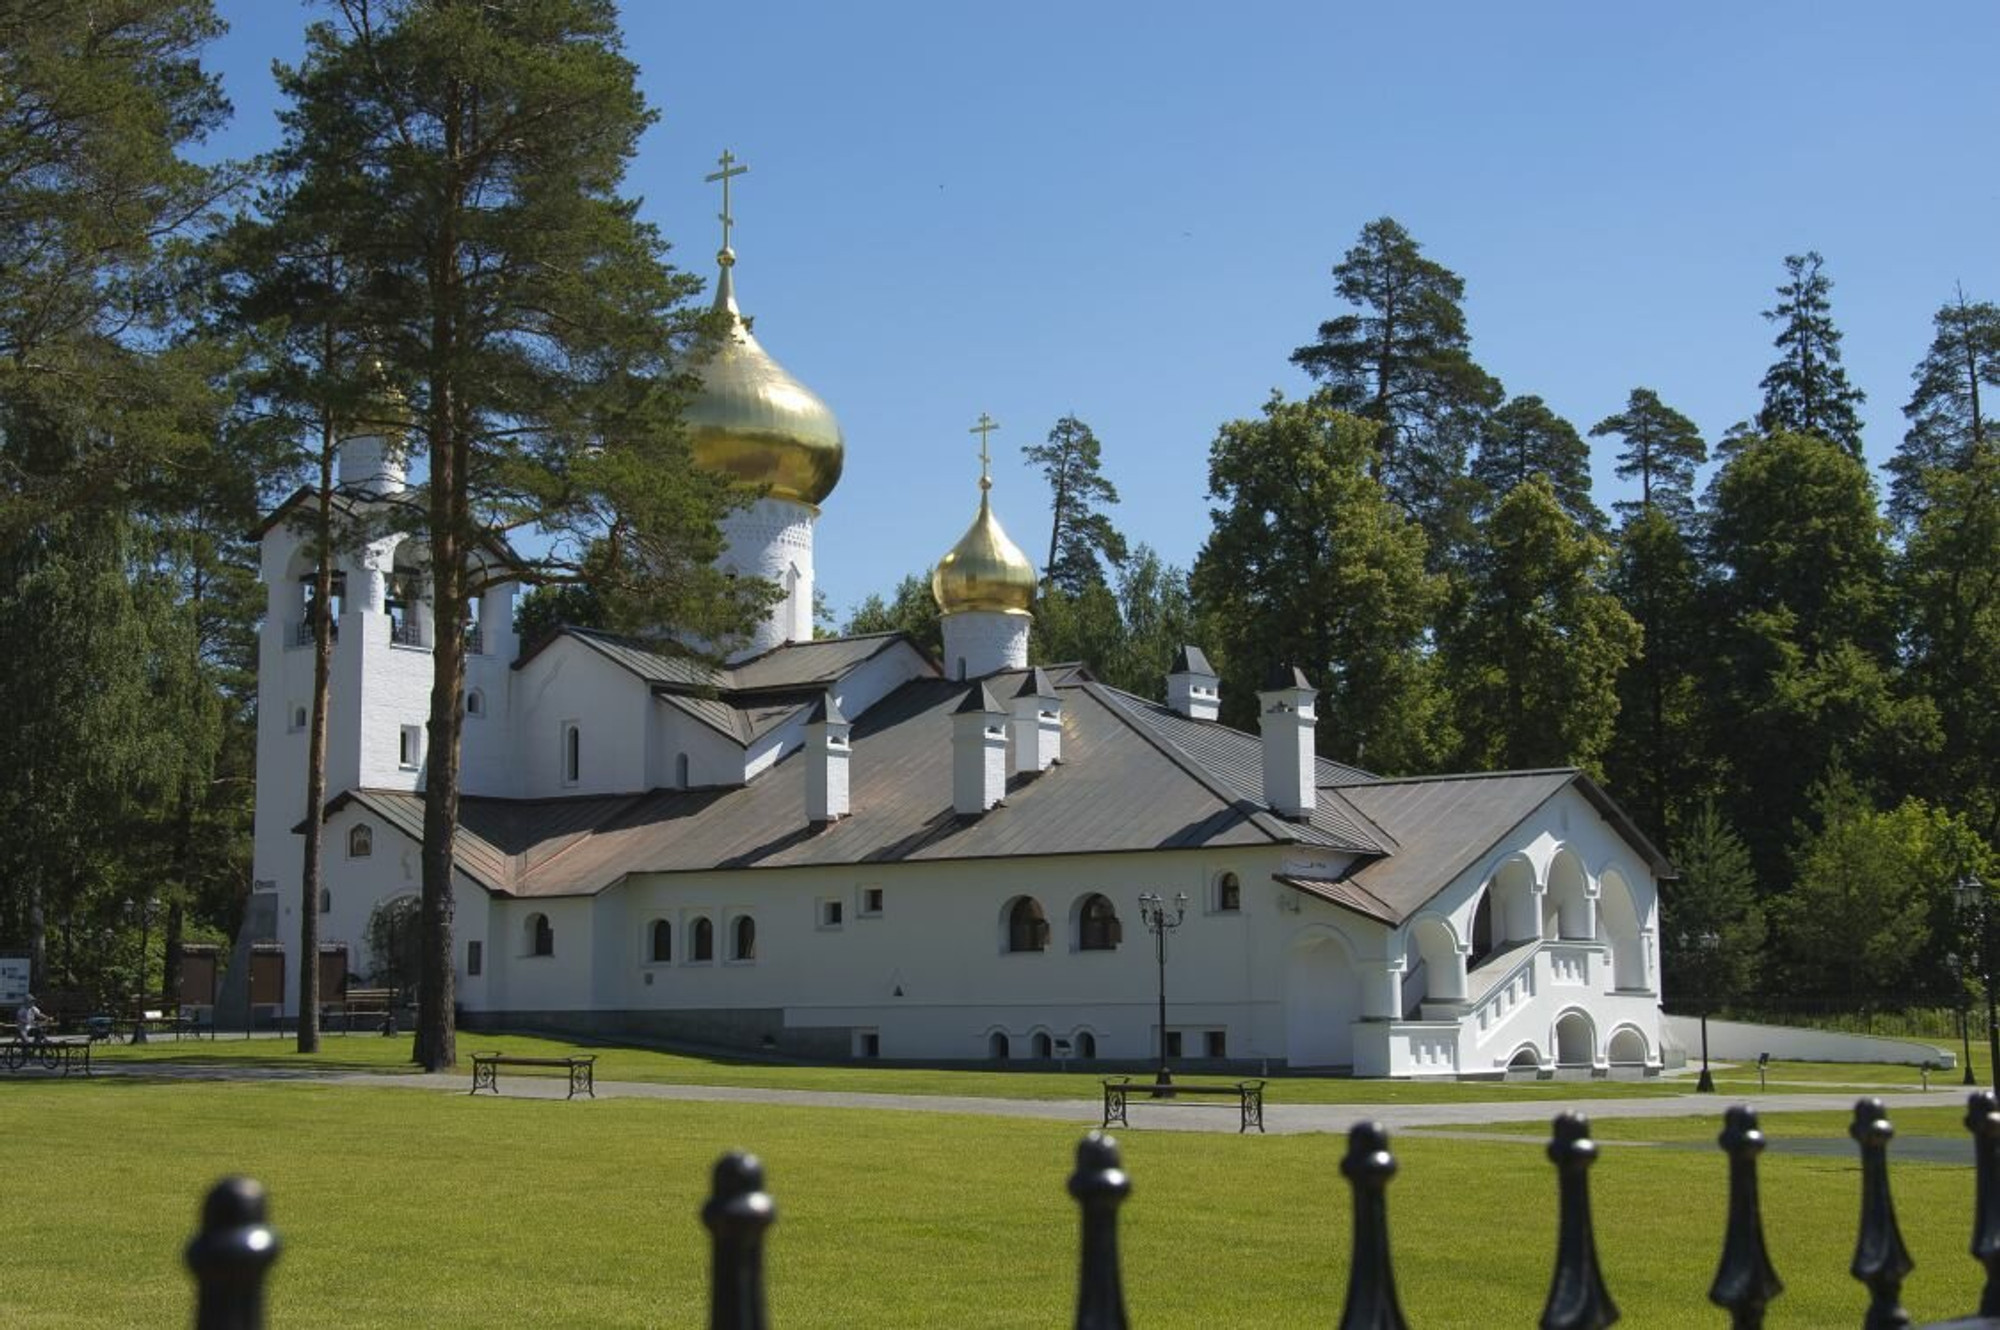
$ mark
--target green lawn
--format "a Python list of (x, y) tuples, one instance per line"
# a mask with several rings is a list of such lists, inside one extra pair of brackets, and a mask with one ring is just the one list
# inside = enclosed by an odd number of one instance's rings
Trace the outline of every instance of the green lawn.
[[(1720, 1096), (1714, 1113), (1696, 1116), (1636, 1119), (1604, 1118), (1593, 1121), (1593, 1134), (1602, 1141), (1666, 1144), (1700, 1143), (1714, 1146), (1722, 1127), (1724, 1111), (1733, 1100)], [(1822, 1112), (1761, 1114), (1760, 1128), (1771, 1140), (1781, 1136), (1845, 1138), (1852, 1119), (1851, 1108)], [(1966, 1141), (1966, 1161), (1970, 1164), (1970, 1138), (1963, 1125), (1964, 1107), (1893, 1109), (1888, 1115), (1899, 1136), (1947, 1137)], [(1468, 1128), (1413, 1128), (1414, 1132), (1463, 1130), (1538, 1138), (1549, 1136), (1548, 1122), (1499, 1122)]]
[[(624, 1100), (573, 1103), (322, 1085), (107, 1078), (7, 1083), (10, 1122), (0, 1154), (18, 1212), (0, 1252), (10, 1326), (104, 1326), (184, 1323), (189, 1290), (178, 1260), (202, 1191), (217, 1174), (240, 1169), (266, 1181), (285, 1250), (271, 1288), (274, 1325), (696, 1325), (704, 1316), (707, 1245), (696, 1217), (713, 1159), (725, 1147), (748, 1144), (764, 1156), (781, 1217), (770, 1241), (769, 1294), (775, 1326), (1053, 1326), (1067, 1323), (1075, 1279), (1075, 1216), (1063, 1186), (1081, 1126), (958, 1116)], [(1123, 1140), (1135, 1188), (1122, 1231), (1126, 1288), (1135, 1324), (1146, 1327), (1311, 1326), (1336, 1320), (1344, 1290), (1348, 1213), (1338, 1138), (1130, 1133)], [(1553, 1174), (1538, 1149), (1405, 1136), (1396, 1143), (1403, 1167), (1390, 1198), (1404, 1308), (1417, 1326), (1532, 1325), (1546, 1288), (1555, 1226)], [(1690, 1151), (1610, 1150), (1594, 1171), (1594, 1197), (1607, 1280), (1633, 1326), (1719, 1325), (1702, 1300), (1720, 1242), (1725, 1182), (1722, 1159)], [(1790, 1289), (1769, 1320), (1772, 1327), (1856, 1324), (1865, 1301), (1847, 1273), (1858, 1182), (1852, 1162), (1770, 1156), (1762, 1169), (1773, 1256)], [(1908, 1162), (1894, 1172), (1903, 1229), (1918, 1264), (1908, 1303), (1921, 1320), (1965, 1311), (1976, 1298), (1978, 1269), (1964, 1255), (1970, 1170)]]
[[(792, 1089), (1036, 1099), (1097, 1099), (1101, 1072), (950, 1070), (873, 1066), (806, 1066), (734, 1061), (619, 1046), (585, 1046), (532, 1036), (460, 1034), (460, 1056), (487, 1049), (542, 1056), (573, 1052), (596, 1053), (599, 1080)], [(1379, 1104), (1477, 1102), (1499, 1099), (1562, 1100), (1648, 1097), (1691, 1093), (1693, 1081), (1408, 1082), (1283, 1075), (1272, 1078), (1271, 1103)], [(109, 1063), (168, 1061), (183, 1064), (214, 1062), (282, 1069), (317, 1067), (333, 1070), (409, 1071), (410, 1039), (356, 1034), (324, 1037), (320, 1054), (299, 1056), (289, 1040), (255, 1039), (189, 1040), (102, 1046), (98, 1055)], [(1916, 1088), (1915, 1070), (1835, 1064), (1781, 1064), (1772, 1077), (1825, 1083), (1825, 1093), (1852, 1094), (1841, 1082)], [(1735, 1094), (1755, 1085), (1754, 1070), (1746, 1082), (1725, 1071), (1720, 1082)], [(1772, 1087), (1811, 1093), (1815, 1084)]]

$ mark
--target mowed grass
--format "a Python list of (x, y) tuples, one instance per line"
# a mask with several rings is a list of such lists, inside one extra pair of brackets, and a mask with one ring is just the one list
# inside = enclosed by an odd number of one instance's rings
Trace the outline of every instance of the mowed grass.
[[(1754, 1096), (1738, 1101), (1722, 1095), (1713, 1114), (1655, 1118), (1593, 1118), (1592, 1135), (1600, 1141), (1657, 1144), (1703, 1144), (1715, 1147), (1723, 1125), (1723, 1113), (1732, 1101), (1756, 1105)], [(1964, 1141), (1968, 1166), (1972, 1158), (1970, 1137), (1964, 1125), (1964, 1107), (1895, 1108), (1886, 1113), (1898, 1137), (1945, 1137)], [(1853, 1116), (1851, 1107), (1837, 1111), (1760, 1114), (1759, 1127), (1768, 1140), (1790, 1137), (1847, 1139)], [(1548, 1122), (1499, 1122), (1469, 1127), (1414, 1127), (1414, 1133), (1465, 1131), (1546, 1139), (1551, 1132)], [(1893, 1139), (1890, 1146), (1892, 1162), (1896, 1153)]]
[[(708, 1244), (697, 1217), (715, 1157), (735, 1145), (762, 1155), (781, 1217), (769, 1240), (768, 1287), (775, 1326), (1066, 1325), (1076, 1278), (1076, 1215), (1063, 1189), (1083, 1126), (947, 1115), (621, 1100), (567, 1102), (290, 1082), (186, 1082), (109, 1078), (7, 1083), (10, 1129), (0, 1141), (12, 1217), (0, 1247), (9, 1325), (34, 1327), (184, 1324), (191, 1292), (179, 1259), (203, 1190), (220, 1174), (241, 1170), (266, 1182), (285, 1249), (270, 1286), (273, 1325), (695, 1325), (705, 1319)], [(1337, 1320), (1347, 1277), (1348, 1207), (1339, 1136), (1270, 1137), (1130, 1132), (1121, 1137), (1135, 1190), (1122, 1218), (1123, 1271), (1134, 1324), (1145, 1327), (1310, 1326)], [(1533, 1325), (1547, 1287), (1556, 1225), (1554, 1171), (1532, 1145), (1404, 1137), (1390, 1205), (1398, 1277), (1411, 1323), (1423, 1326)], [(1721, 1323), (1704, 1299), (1721, 1239), (1726, 1177), (1721, 1156), (1678, 1150), (1610, 1150), (1592, 1173), (1599, 1239), (1609, 1284), (1630, 1325), (1701, 1326)], [(1808, 1328), (1857, 1323), (1866, 1299), (1848, 1275), (1858, 1183), (1853, 1162), (1768, 1156), (1761, 1174), (1772, 1254), (1789, 1287), (1767, 1324)], [(1971, 1170), (1905, 1162), (1893, 1174), (1904, 1233), (1918, 1265), (1906, 1302), (1921, 1320), (1964, 1312), (1977, 1299), (1978, 1269), (1964, 1256)]]
[[(1102, 1071), (980, 1070), (854, 1065), (822, 1066), (740, 1061), (613, 1045), (585, 1045), (534, 1036), (460, 1033), (458, 1050), (469, 1078), (471, 1052), (494, 1050), (529, 1056), (595, 1053), (598, 1080), (803, 1090), (1047, 1100), (1092, 1100), (1101, 1097)], [(1419, 1082), (1274, 1075), (1267, 1095), (1273, 1104), (1409, 1104), (1661, 1097), (1692, 1093), (1693, 1080), (1608, 1081)], [(101, 1045), (96, 1056), (108, 1064), (157, 1062), (287, 1070), (410, 1072), (411, 1038), (357, 1033), (325, 1036), (319, 1054), (299, 1055), (289, 1039), (223, 1039)], [(1827, 1094), (1850, 1094), (1841, 1082), (1916, 1088), (1916, 1071), (1840, 1064), (1783, 1064), (1782, 1071), (1802, 1081), (1824, 1081)], [(1815, 1083), (1772, 1087), (1812, 1094)], [(1742, 1081), (1726, 1079), (1731, 1092), (1740, 1092)]]

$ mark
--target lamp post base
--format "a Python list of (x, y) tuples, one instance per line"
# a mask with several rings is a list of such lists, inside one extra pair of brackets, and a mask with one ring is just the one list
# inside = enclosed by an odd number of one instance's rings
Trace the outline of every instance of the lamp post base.
[(1157, 1072), (1151, 1097), (1158, 1098), (1170, 1098), (1175, 1096), (1171, 1072), (1167, 1066), (1162, 1065)]
[(1697, 1093), (1716, 1093), (1716, 1088), (1709, 1068), (1705, 1065), (1698, 1079), (1696, 1089)]

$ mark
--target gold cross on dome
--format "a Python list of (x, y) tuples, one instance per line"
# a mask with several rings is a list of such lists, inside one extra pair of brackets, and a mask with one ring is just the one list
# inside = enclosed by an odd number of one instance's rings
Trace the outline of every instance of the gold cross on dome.
[(990, 488), (990, 459), (988, 444), (990, 433), (1000, 427), (986, 412), (982, 412), (977, 424), (967, 432), (981, 435), (981, 447), (980, 458), (982, 466), (981, 488)]
[(732, 221), (730, 182), (732, 178), (747, 173), (748, 166), (739, 164), (731, 151), (725, 149), (718, 159), (720, 170), (704, 177), (706, 183), (722, 182), (722, 210), (718, 217), (723, 225), (722, 249), (727, 252), (730, 248)]

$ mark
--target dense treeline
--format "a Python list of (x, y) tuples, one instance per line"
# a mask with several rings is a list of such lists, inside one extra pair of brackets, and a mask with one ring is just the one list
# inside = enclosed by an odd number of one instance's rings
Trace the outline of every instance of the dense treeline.
[[(2000, 802), (2000, 452), (1982, 395), (2000, 379), (2000, 308), (1958, 294), (1937, 313), (1935, 339), (1919, 361), (1886, 503), (1862, 460), (1857, 390), (1845, 379), (1826, 263), (1816, 252), (1787, 257), (1771, 309), (1775, 355), (1754, 396), (1746, 366), (1746, 418), (1711, 447), (1691, 420), (1642, 385), (1587, 430), (1615, 447), (1615, 475), (1636, 487), (1606, 515), (1594, 500), (1586, 437), (1535, 394), (1510, 394), (1473, 359), (1460, 279), (1389, 218), (1371, 222), (1333, 271), (1342, 311), (1292, 356), (1316, 388), (1221, 427), (1210, 450), (1211, 533), (1186, 576), (1146, 552), (1133, 564), (1102, 506), (1117, 502), (1089, 427), (1069, 416), (1029, 455), (1049, 475), (1056, 533), (1035, 642), (1041, 660), (1085, 659), (1110, 683), (1154, 697), (1179, 636), (1200, 643), (1224, 676), (1224, 720), (1254, 728), (1256, 685), (1273, 663), (1300, 664), (1321, 690), (1320, 751), (1385, 774), (1577, 765), (1604, 781), (1685, 871), (1664, 895), (1669, 979), (1681, 1000), (1781, 994), (1844, 1002), (1951, 1002), (1951, 953), (1976, 950), (1952, 899), (1954, 883), (1991, 872)], [(867, 602), (856, 623), (935, 635), (934, 610), (911, 578), (890, 602)]]

